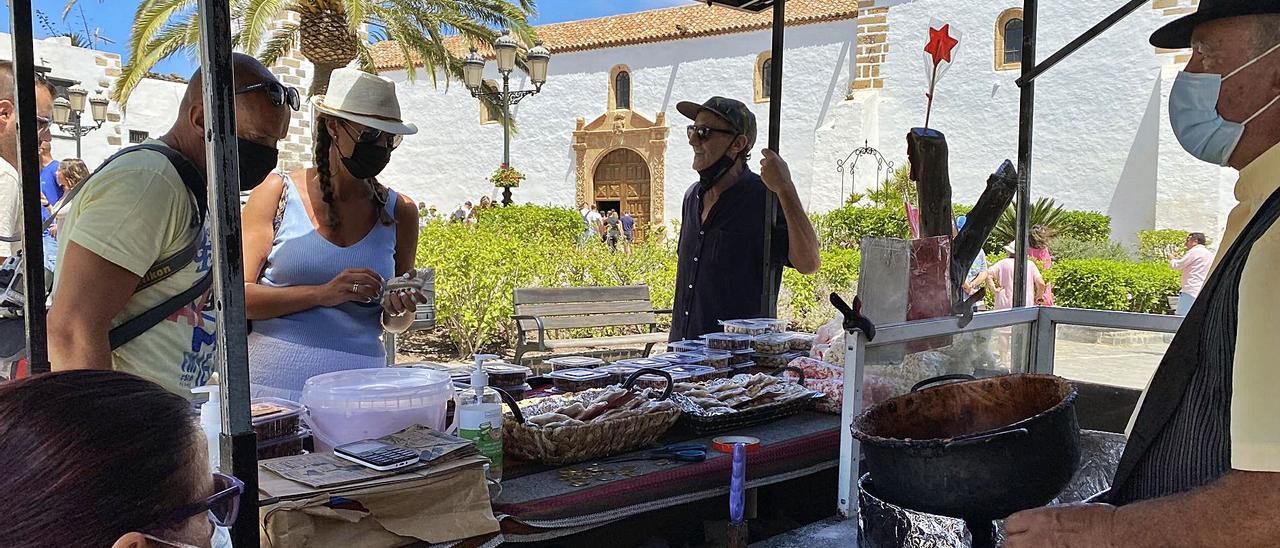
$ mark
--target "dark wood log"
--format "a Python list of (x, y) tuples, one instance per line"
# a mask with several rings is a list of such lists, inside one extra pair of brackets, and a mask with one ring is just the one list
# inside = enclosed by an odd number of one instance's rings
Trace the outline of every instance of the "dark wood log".
[(920, 213), (920, 237), (951, 236), (953, 226), (951, 185), (949, 180), (948, 149), (945, 137), (940, 131), (926, 128), (914, 128), (907, 134), (908, 156), (911, 171), (909, 176), (917, 185)]
[(1016, 192), (1018, 181), (1018, 173), (1010, 160), (1005, 160), (995, 173), (989, 176), (986, 188), (976, 204), (967, 216), (965, 227), (958, 234), (953, 242), (951, 271), (952, 283), (957, 295), (961, 295), (960, 288), (973, 261), (997, 224), (1001, 215), (1010, 205)]

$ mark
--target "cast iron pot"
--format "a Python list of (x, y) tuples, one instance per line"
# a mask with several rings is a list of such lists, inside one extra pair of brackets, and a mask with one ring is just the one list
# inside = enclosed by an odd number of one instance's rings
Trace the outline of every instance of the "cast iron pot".
[(918, 390), (923, 385), (958, 377), (953, 375), (921, 382), (910, 393), (875, 404), (859, 416), (852, 425), (853, 435), (862, 442), (867, 468), (882, 499), (904, 508), (976, 521), (998, 520), (1018, 511), (1048, 504), (1069, 482), (1079, 464), (1079, 429), (1074, 406), (1077, 390), (1065, 379), (1049, 375), (1017, 374), (955, 383)]

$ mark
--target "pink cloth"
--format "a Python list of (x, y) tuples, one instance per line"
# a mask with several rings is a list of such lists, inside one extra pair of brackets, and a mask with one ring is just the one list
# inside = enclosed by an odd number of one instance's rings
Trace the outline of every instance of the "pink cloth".
[[(1029, 246), (1027, 251), (1029, 258), (1039, 261), (1040, 265), (1046, 270), (1052, 268), (1053, 264), (1053, 257), (1047, 248), (1037, 248)], [(1044, 294), (1045, 306), (1053, 306), (1053, 298), (1052, 285), (1046, 282), (1046, 286)]]
[(1185, 253), (1183, 257), (1172, 259), (1170, 263), (1172, 269), (1181, 271), (1181, 292), (1193, 297), (1197, 297), (1203, 287), (1211, 268), (1214, 258), (1214, 253), (1202, 245), (1197, 245)]
[[(1013, 308), (1013, 297), (1015, 273), (1015, 262), (1013, 258), (1006, 257), (993, 265), (988, 271), (997, 286), (995, 297), (995, 310)], [(1028, 306), (1035, 306), (1034, 290), (1036, 281), (1043, 283), (1043, 277), (1033, 261), (1028, 261), (1026, 291), (1026, 302)]]

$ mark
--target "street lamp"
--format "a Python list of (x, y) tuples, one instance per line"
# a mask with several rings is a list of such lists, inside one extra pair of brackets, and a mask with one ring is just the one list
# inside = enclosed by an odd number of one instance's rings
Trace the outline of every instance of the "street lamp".
[[(485, 60), (473, 46), (468, 56), (463, 59), (464, 82), (473, 96), (483, 101), (490, 101), (503, 109), (504, 145), (503, 165), (510, 167), (510, 107), (528, 96), (539, 93), (546, 80), (549, 61), (551, 56), (549, 50), (539, 41), (526, 54), (529, 76), (536, 89), (511, 91), (509, 87), (509, 76), (515, 69), (519, 44), (509, 31), (505, 29), (493, 44), (498, 69), (503, 79), (502, 91), (486, 91), (483, 87), (483, 74)], [(512, 204), (510, 187), (504, 187), (503, 206)]]
[[(73, 87), (66, 90), (66, 96), (56, 98), (53, 105), (52, 120), (63, 132), (72, 134), (70, 138), (76, 141), (76, 156), (81, 157), (81, 139), (89, 133), (101, 127), (107, 118), (108, 99), (99, 94), (87, 99), (88, 92), (81, 87)], [(90, 104), (90, 115), (96, 124), (92, 126), (82, 126), (82, 115), (85, 109), (86, 98)]]

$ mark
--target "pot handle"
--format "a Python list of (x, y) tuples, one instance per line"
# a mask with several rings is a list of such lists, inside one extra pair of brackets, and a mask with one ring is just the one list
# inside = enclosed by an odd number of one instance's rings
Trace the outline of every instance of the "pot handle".
[(945, 444), (945, 448), (950, 448), (967, 446), (985, 442), (1005, 437), (1019, 437), (1026, 436), (1029, 431), (1025, 428), (1016, 428), (1018, 429), (1005, 430), (997, 432), (958, 439)]
[(649, 374), (653, 374), (665, 377), (667, 383), (662, 395), (657, 401), (667, 400), (671, 395), (674, 389), (674, 381), (669, 371), (651, 368), (643, 368), (634, 372), (626, 379), (622, 385), (623, 388), (629, 391), (633, 389), (636, 382), (642, 375)]
[(501, 388), (493, 387), (489, 387), (498, 392), (502, 400), (508, 407), (511, 410), (513, 417), (517, 424), (521, 424), (525, 423), (525, 418), (516, 400), (507, 392)]
[(977, 379), (973, 375), (963, 374), (947, 374), (926, 379), (917, 383), (911, 388), (910, 392), (916, 392), (929, 385), (941, 382), (962, 380), (971, 381)]
[(776, 369), (771, 375), (782, 379), (783, 373), (790, 372), (795, 373), (799, 377), (798, 384), (804, 387), (806, 380), (806, 375), (802, 368), (791, 366), (783, 366)]

